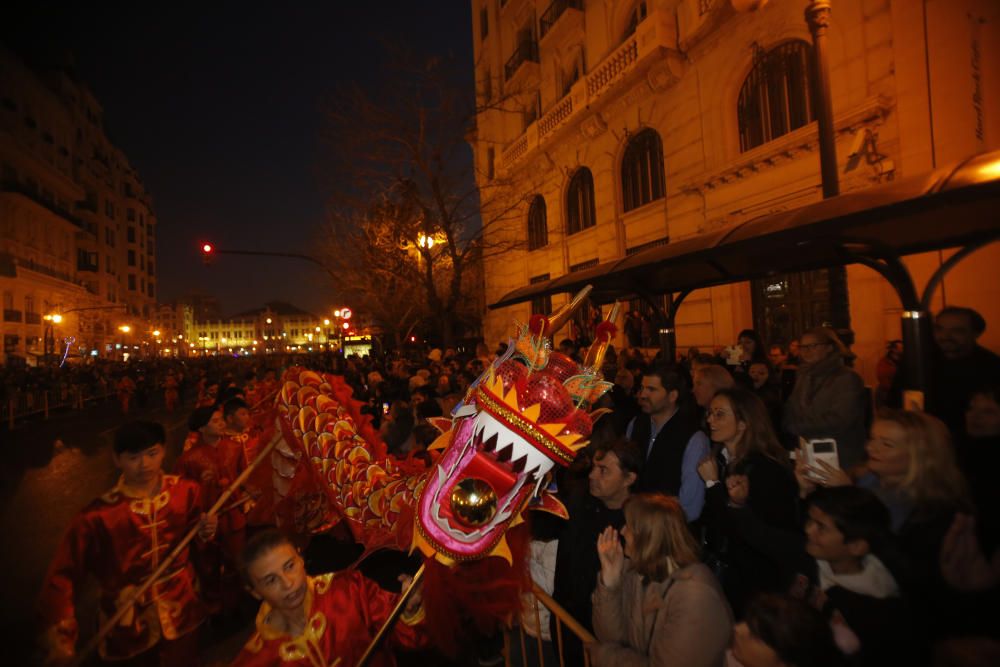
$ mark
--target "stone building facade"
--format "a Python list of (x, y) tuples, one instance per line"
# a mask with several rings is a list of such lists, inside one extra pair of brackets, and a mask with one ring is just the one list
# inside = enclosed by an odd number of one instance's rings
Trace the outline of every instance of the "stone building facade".
[(0, 49), (0, 290), (3, 296), (2, 336), (4, 348), (0, 363), (21, 360), (32, 363), (43, 354), (46, 336), (54, 349), (71, 339), (73, 354), (112, 354), (114, 344), (121, 341), (119, 327), (127, 323), (136, 337), (146, 338), (154, 312), (157, 293), (156, 260), (157, 220), (143, 183), (122, 152), (111, 143), (103, 127), (101, 106), (88, 89), (64, 70), (34, 70), (13, 53)]
[[(802, 1), (778, 0), (762, 3), (713, 0), (472, 0), (477, 92), (480, 108), (473, 142), (480, 188), (509, 187), (523, 202), (498, 235), (523, 240), (523, 249), (485, 261), (486, 301), (492, 303), (511, 290), (666, 243), (725, 228), (759, 216), (794, 208), (821, 199), (817, 125), (808, 92), (813, 80), (811, 40)], [(841, 192), (850, 192), (930, 170), (982, 151), (1000, 148), (1000, 4), (984, 0), (846, 0), (834, 3), (829, 34), (829, 63)], [(703, 289), (689, 295), (677, 313), (677, 341), (680, 348), (731, 345), (742, 328), (757, 328), (766, 340), (787, 341), (813, 325), (827, 322), (853, 330), (859, 370), (870, 381), (887, 340), (899, 338), (900, 303), (888, 283), (868, 268), (855, 264), (843, 270), (821, 271)], [(1000, 249), (993, 247), (977, 252), (949, 274), (933, 305), (968, 305), (979, 309), (991, 324), (981, 342), (1000, 350)], [(509, 322), (551, 305), (536, 302), (488, 312), (484, 334), (491, 345), (509, 333)], [(906, 258), (918, 286), (952, 253), (945, 250)], [(732, 5), (764, 5), (751, 12), (737, 12)]]

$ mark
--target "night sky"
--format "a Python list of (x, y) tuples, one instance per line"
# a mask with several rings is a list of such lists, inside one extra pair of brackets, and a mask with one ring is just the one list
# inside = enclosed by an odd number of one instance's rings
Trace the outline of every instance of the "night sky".
[(88, 84), (104, 107), (106, 130), (142, 178), (152, 196), (159, 223), (158, 271), (161, 302), (196, 289), (219, 297), (225, 315), (252, 308), (272, 299), (286, 300), (319, 314), (338, 302), (321, 270), (296, 260), (221, 256), (209, 267), (203, 265), (197, 248), (207, 239), (221, 248), (307, 252), (324, 222), (324, 163), (336, 158), (322, 139), (325, 109), (336, 103), (337, 88), (354, 81), (363, 85), (378, 76), (386, 42), (400, 44), (417, 57), (452, 56), (467, 64), (467, 80), (456, 82), (472, 91), (473, 65), (469, 0), (433, 0), (429, 2), (331, 2), (162, 4), (155, 7), (114, 2), (33, 4), (13, 18), (7, 8), (3, 40), (16, 48), (72, 53), (80, 79)]

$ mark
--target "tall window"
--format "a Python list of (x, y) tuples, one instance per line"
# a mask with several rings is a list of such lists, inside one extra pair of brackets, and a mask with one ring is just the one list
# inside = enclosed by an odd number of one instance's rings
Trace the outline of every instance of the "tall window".
[(592, 175), (589, 169), (581, 166), (574, 175), (570, 182), (567, 194), (567, 233), (572, 234), (595, 225), (596, 221), (594, 198), (594, 188)]
[(546, 207), (544, 199), (541, 195), (536, 195), (533, 199), (528, 212), (528, 249), (533, 250), (544, 247), (548, 244), (547, 231), (547, 218)]
[(623, 208), (626, 212), (663, 197), (665, 192), (662, 143), (657, 131), (650, 129), (645, 129), (637, 134), (629, 141), (624, 154), (621, 169)]
[(623, 40), (634, 34), (638, 26), (647, 16), (647, 8), (645, 0), (641, 0), (634, 5), (629, 15), (629, 19), (623, 35)]
[(810, 46), (800, 39), (782, 44), (767, 52), (759, 52), (755, 57), (755, 65), (744, 82), (739, 95), (737, 112), (739, 125), (741, 151), (746, 151), (773, 140), (811, 122), (815, 117), (810, 98), (812, 83), (812, 59)]

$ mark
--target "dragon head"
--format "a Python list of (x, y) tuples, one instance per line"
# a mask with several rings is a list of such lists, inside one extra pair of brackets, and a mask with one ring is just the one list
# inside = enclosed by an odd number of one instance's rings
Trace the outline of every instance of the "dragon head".
[(616, 304), (607, 320), (599, 325), (596, 338), (583, 365), (551, 349), (551, 336), (572, 314), (591, 290), (588, 286), (556, 314), (533, 317), (527, 326), (520, 326), (506, 353), (477, 380), (453, 415), (451, 428), (442, 439), (446, 448), (427, 478), (418, 500), (415, 542), (425, 554), (446, 562), (474, 560), (493, 555), (511, 558), (504, 537), (507, 529), (522, 521), (521, 514), (529, 503), (549, 511), (565, 512), (546, 488), (555, 466), (568, 466), (588, 441), (595, 417), (586, 410), (612, 385), (600, 379), (601, 360), (615, 331)]

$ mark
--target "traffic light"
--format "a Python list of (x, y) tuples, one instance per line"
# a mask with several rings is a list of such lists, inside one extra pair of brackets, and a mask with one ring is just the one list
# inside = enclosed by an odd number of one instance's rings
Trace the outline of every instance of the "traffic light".
[(210, 243), (204, 243), (201, 247), (203, 261), (205, 265), (209, 265), (214, 258), (214, 254), (215, 250), (214, 246)]

